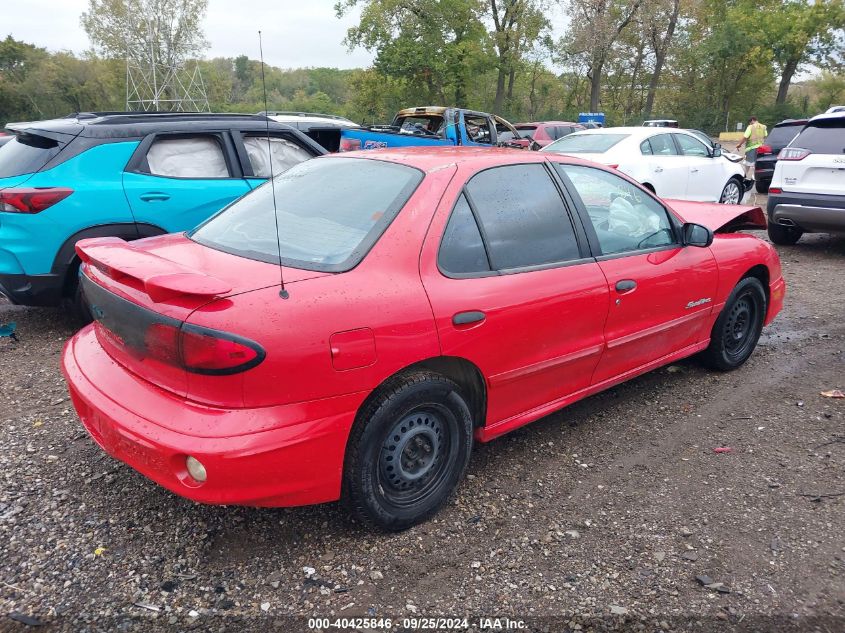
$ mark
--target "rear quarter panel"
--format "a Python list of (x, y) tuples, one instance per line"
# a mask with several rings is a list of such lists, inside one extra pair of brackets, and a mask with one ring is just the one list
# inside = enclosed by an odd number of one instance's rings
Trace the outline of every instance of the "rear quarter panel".
[(431, 308), (419, 275), (419, 259), (423, 238), (442, 194), (455, 171), (454, 167), (429, 174), (367, 256), (352, 270), (288, 284), (289, 299), (280, 299), (278, 285), (216, 301), (194, 312), (187, 321), (244, 336), (258, 342), (268, 354), (263, 363), (241, 375), (242, 384), (229, 377), (189, 376), (188, 392), (213, 405), (216, 394), (231, 403), (232, 389), (242, 389), (244, 406), (257, 407), (315, 400), (340, 395), (371, 391), (391, 375), (413, 363), (440, 355), (440, 348)]
[(92, 148), (52, 168), (32, 175), (25, 183), (25, 187), (67, 187), (73, 190), (73, 194), (38, 214), (20, 214), (0, 213), (0, 244), (4, 251), (13, 254), (26, 274), (45, 274), (50, 272), (58, 250), (71, 235), (89, 227), (114, 223), (134, 223), (121, 183), (123, 169), (137, 146), (137, 141), (102, 144)]
[(454, 141), (447, 139), (436, 139), (408, 134), (377, 132), (360, 129), (349, 129), (341, 131), (342, 137), (345, 138), (357, 139), (361, 141), (361, 149), (365, 150), (372, 149), (381, 149), (389, 147), (400, 147), (423, 146), (427, 147), (446, 146), (450, 146), (454, 145)]

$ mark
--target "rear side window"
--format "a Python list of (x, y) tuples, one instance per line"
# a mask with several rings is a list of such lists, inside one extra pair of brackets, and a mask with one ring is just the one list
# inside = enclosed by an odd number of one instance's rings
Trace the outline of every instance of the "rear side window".
[(477, 224), (465, 196), (461, 195), (453, 211), (444, 234), (439, 253), (439, 263), (441, 268), (448, 273), (465, 274), (487, 272), (491, 270), (483, 241)]
[(359, 263), (406, 203), (424, 176), (419, 170), (407, 166), (374, 160), (353, 158), (333, 158), (306, 161), (295, 166), (274, 180), (274, 185), (269, 181), (235, 202), (202, 225), (191, 234), (192, 239), (206, 246), (251, 259), (277, 264), (281, 260), (283, 264), (301, 269), (334, 272), (349, 270)]
[(484, 231), (492, 268), (499, 270), (533, 266), (578, 259), (580, 255), (572, 223), (557, 189), (544, 166), (540, 164), (502, 166), (486, 170), (471, 178), (466, 188)]
[(672, 135), (668, 134), (660, 134), (649, 138), (651, 148), (654, 155), (664, 156), (673, 155), (678, 155), (677, 149), (672, 139)]
[(836, 119), (815, 121), (804, 128), (800, 135), (792, 141), (791, 146), (809, 150), (814, 153), (840, 155), (845, 153), (845, 117)]
[(272, 174), (277, 176), (293, 166), (311, 158), (310, 154), (302, 148), (289, 140), (277, 137), (257, 136), (244, 136), (243, 141), (255, 178), (269, 178), (271, 174), (271, 159), (272, 161)]
[(0, 147), (0, 178), (18, 176), (38, 171), (60, 152), (63, 146), (60, 142), (46, 137), (32, 134), (20, 134)]
[(605, 133), (599, 134), (581, 133), (566, 136), (547, 146), (543, 151), (546, 151), (570, 154), (575, 153), (603, 153), (630, 135), (624, 134), (617, 134)]
[(147, 152), (146, 157), (149, 168), (149, 173), (153, 175), (177, 178), (194, 178), (198, 179), (215, 178), (227, 178), (231, 176), (219, 138), (211, 135), (171, 138), (159, 138), (154, 141)]

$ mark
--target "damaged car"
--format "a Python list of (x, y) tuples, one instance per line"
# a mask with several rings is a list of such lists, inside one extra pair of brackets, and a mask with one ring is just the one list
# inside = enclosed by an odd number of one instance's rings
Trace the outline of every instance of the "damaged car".
[(66, 343), (61, 362), (75, 409), (91, 437), (107, 452), (178, 495), (203, 503), (260, 506), (293, 506), (342, 500), (356, 518), (386, 530), (401, 530), (427, 519), (441, 508), (463, 478), (475, 442), (487, 442), (579, 400), (693, 354), (717, 371), (739, 368), (753, 353), (762, 329), (781, 311), (786, 287), (773, 246), (739, 229), (766, 228), (761, 208), (660, 199), (619, 171), (557, 154), (511, 150), (407, 149), (330, 155), (300, 164), (239, 200), (191, 232), (127, 242), (114, 236), (78, 242), (83, 296), (95, 320)]

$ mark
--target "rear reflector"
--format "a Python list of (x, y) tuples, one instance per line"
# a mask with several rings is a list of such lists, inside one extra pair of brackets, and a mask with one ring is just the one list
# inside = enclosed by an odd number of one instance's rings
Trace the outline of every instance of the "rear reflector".
[(341, 138), (340, 144), (339, 151), (344, 152), (360, 150), (361, 148), (361, 142), (359, 139)]
[(780, 151), (778, 155), (778, 160), (783, 161), (799, 161), (805, 158), (811, 154), (810, 150), (794, 147), (787, 147)]
[(37, 214), (66, 198), (73, 193), (73, 189), (54, 187), (52, 188), (11, 188), (0, 190), (0, 211), (12, 213), (31, 214)]
[(780, 194), (782, 193), (782, 189), (778, 187), (770, 187), (769, 189), (769, 193), (772, 194)]

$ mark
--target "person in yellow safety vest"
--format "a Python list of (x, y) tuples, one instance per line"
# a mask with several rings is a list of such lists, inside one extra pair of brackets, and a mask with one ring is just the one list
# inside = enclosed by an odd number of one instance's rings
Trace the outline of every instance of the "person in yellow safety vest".
[(767, 127), (758, 121), (756, 117), (752, 116), (744, 133), (742, 141), (735, 147), (738, 151), (745, 144), (745, 162), (746, 178), (754, 179), (754, 169), (758, 148), (762, 146), (767, 136)]

